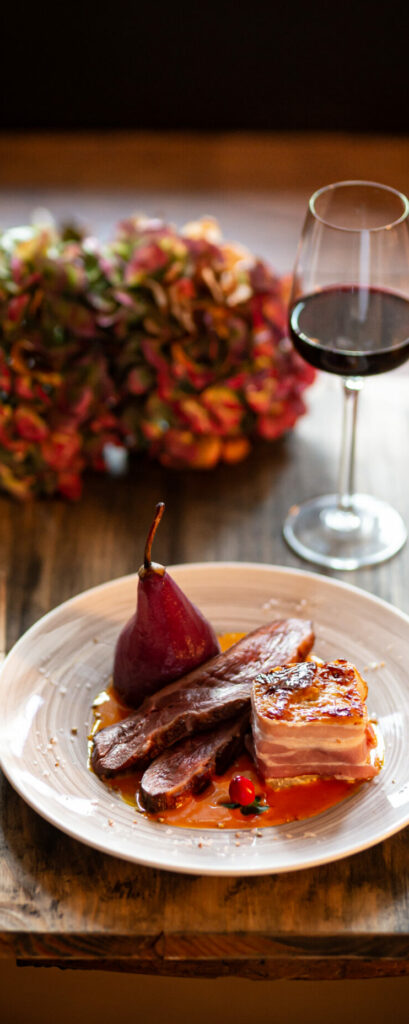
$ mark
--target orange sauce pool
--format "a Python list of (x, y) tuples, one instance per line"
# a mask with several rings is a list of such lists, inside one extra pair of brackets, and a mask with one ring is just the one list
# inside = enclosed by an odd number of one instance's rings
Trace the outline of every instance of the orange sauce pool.
[[(145, 811), (139, 799), (139, 788), (142, 772), (130, 772), (118, 778), (104, 780), (104, 784), (118, 793), (140, 813), (156, 821), (172, 826), (201, 829), (208, 828), (232, 828), (236, 830), (274, 826), (312, 817), (326, 810), (356, 792), (365, 782), (350, 782), (334, 779), (321, 779), (276, 790), (263, 784), (249, 755), (243, 753), (237, 757), (223, 776), (214, 775), (211, 783), (202, 794), (185, 796), (178, 807), (153, 815)], [(222, 806), (223, 802), (229, 802), (229, 783), (236, 774), (244, 775), (254, 783), (256, 795), (263, 795), (269, 809), (259, 814), (243, 816), (240, 809), (233, 809)], [(94, 719), (90, 740), (101, 729), (122, 720), (129, 715), (131, 709), (121, 701), (111, 685), (96, 697), (93, 705)], [(243, 637), (245, 633), (226, 633), (219, 637), (221, 650), (225, 650)]]

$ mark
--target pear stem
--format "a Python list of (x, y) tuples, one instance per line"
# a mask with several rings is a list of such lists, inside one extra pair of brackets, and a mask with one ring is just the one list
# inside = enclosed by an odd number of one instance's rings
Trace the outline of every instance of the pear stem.
[(151, 565), (151, 553), (152, 545), (156, 532), (158, 526), (162, 518), (165, 508), (164, 502), (159, 502), (156, 506), (155, 515), (147, 537), (144, 555), (144, 569), (150, 569)]

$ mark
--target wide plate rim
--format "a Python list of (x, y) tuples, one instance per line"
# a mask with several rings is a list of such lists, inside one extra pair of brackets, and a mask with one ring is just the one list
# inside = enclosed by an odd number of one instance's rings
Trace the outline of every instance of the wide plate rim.
[[(166, 567), (168, 572), (190, 569), (235, 568), (269, 571), (278, 571), (283, 573), (311, 579), (318, 579), (325, 584), (351, 592), (361, 596), (399, 617), (409, 625), (409, 613), (404, 612), (391, 603), (364, 589), (348, 582), (327, 576), (323, 573), (272, 563), (263, 563), (232, 560), (214, 561), (208, 561), (181, 563), (173, 563)], [(15, 642), (3, 660), (0, 666), (0, 686), (7, 662), (18, 647), (39, 625), (45, 622), (62, 610), (74, 603), (80, 598), (85, 598), (95, 592), (126, 581), (137, 580), (138, 571), (109, 579), (79, 592), (52, 608), (33, 623)]]
[[(341, 850), (328, 856), (324, 851), (304, 863), (292, 863), (280, 866), (234, 865), (220, 864), (216, 866), (191, 863), (169, 863), (165, 856), (154, 859), (140, 854), (131, 857), (128, 852), (113, 848), (112, 844), (88, 838), (72, 827), (57, 818), (55, 814), (48, 814), (46, 808), (39, 807), (38, 803), (9, 769), (6, 756), (0, 750), (0, 765), (7, 779), (22, 799), (40, 816), (72, 838), (100, 852), (137, 864), (178, 873), (220, 876), (238, 876), (288, 873), (298, 870), (306, 870), (327, 863), (331, 863), (363, 851), (397, 833), (409, 823), (409, 812), (375, 839), (370, 838), (345, 851)], [(297, 567), (247, 561), (213, 561), (177, 563), (168, 566), (168, 572), (215, 570), (225, 569), (257, 571), (295, 577), (316, 581), (322, 586), (353, 593), (358, 598), (383, 609), (409, 627), (409, 615), (383, 599), (349, 582)], [(137, 572), (107, 580), (80, 592), (58, 605), (42, 616), (17, 640), (4, 660), (0, 670), (0, 700), (5, 675), (11, 661), (21, 645), (62, 610), (82, 599), (86, 599), (94, 593), (137, 579)]]

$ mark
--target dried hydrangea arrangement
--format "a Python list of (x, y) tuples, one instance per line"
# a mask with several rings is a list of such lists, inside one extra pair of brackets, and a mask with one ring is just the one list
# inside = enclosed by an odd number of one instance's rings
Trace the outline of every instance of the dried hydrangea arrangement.
[(112, 241), (102, 245), (96, 239), (68, 237), (50, 226), (13, 229), (0, 235), (0, 311), (2, 338), (0, 350), (0, 487), (21, 498), (58, 492), (69, 498), (79, 497), (84, 469), (104, 469), (104, 448), (112, 443), (133, 452), (147, 452), (168, 467), (212, 468), (218, 461), (235, 462), (247, 455), (256, 436), (272, 441), (292, 426), (304, 409), (301, 393), (313, 378), (313, 370), (296, 355), (286, 335), (286, 282), (278, 279), (265, 264), (238, 245), (223, 242), (216, 222), (209, 218), (187, 225), (181, 232), (161, 222), (139, 217), (121, 223)]

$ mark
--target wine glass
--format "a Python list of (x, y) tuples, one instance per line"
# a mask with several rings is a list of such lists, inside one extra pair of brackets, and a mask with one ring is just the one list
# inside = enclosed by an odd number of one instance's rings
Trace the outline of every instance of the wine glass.
[(289, 313), (290, 332), (294, 345), (303, 358), (314, 366), (343, 378), (344, 402), (343, 430), (338, 493), (315, 498), (291, 509), (284, 524), (284, 535), (288, 544), (298, 555), (316, 564), (340, 570), (350, 570), (384, 561), (398, 551), (406, 541), (406, 528), (398, 512), (380, 499), (354, 491), (354, 462), (358, 397), (365, 376), (381, 373), (401, 365), (409, 357), (409, 200), (391, 187), (367, 181), (343, 181), (320, 189), (311, 196), (295, 263)]

